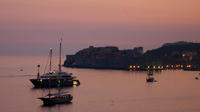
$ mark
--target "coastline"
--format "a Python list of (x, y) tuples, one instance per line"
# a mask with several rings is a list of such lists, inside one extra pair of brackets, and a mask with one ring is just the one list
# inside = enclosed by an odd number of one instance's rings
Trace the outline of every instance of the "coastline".
[(176, 43), (171, 43), (165, 44), (159, 48), (151, 50), (148, 51), (144, 53), (142, 47), (137, 47), (133, 49), (119, 50), (118, 47), (113, 46), (99, 47), (95, 47), (91, 46), (88, 48), (83, 49), (79, 51), (73, 55), (66, 55), (66, 59), (63, 66), (67, 67), (76, 68), (84, 68), (105, 69), (127, 70), (141, 71), (154, 70), (176, 69), (180, 69), (192, 71), (200, 71), (200, 43), (178, 42)]

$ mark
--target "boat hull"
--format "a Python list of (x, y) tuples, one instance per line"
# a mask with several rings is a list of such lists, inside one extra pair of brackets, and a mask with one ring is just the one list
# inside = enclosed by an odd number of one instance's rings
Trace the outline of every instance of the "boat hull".
[(74, 98), (72, 97), (68, 98), (61, 98), (63, 99), (57, 98), (40, 98), (38, 99), (42, 100), (44, 105), (51, 105), (58, 104), (71, 103), (72, 99)]
[(145, 80), (148, 82), (155, 82), (154, 78), (149, 78)]
[[(79, 80), (72, 80), (58, 79), (45, 79), (39, 78), (41, 79), (30, 79), (31, 83), (33, 84), (35, 88), (42, 88), (55, 87), (59, 87), (57, 86), (63, 87), (67, 87), (76, 85), (80, 85), (80, 84)], [(49, 80), (52, 80), (50, 81), (51, 83), (49, 86)]]

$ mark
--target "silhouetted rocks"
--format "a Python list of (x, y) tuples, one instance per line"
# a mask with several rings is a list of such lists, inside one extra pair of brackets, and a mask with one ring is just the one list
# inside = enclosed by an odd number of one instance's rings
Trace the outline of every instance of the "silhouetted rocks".
[(143, 53), (143, 48), (141, 47), (137, 47), (133, 49), (121, 50), (114, 46), (102, 47), (95, 47), (91, 46), (88, 48), (81, 50), (74, 55), (68, 55), (66, 56), (67, 60), (65, 61), (64, 66), (69, 67), (89, 68), (108, 69), (129, 69), (130, 65), (135, 65), (139, 67), (141, 71), (142, 70), (146, 69), (147, 66), (160, 65), (158, 66), (175, 65), (179, 65), (186, 66), (190, 65), (190, 67), (186, 67), (185, 69), (189, 68), (191, 71), (192, 67), (194, 69), (199, 69), (200, 67), (200, 43), (180, 42), (176, 42), (178, 43), (169, 43), (165, 44), (161, 47), (153, 50), (150, 50), (145, 53)]
[(109, 47), (97, 47), (89, 46), (91, 47), (81, 50), (74, 55), (67, 55), (67, 59), (64, 64), (64, 66), (69, 67), (76, 67), (87, 68), (91, 68), (110, 69), (128, 69), (129, 65), (132, 63), (139, 63), (139, 59), (137, 59), (143, 55), (143, 48), (141, 47), (136, 48), (132, 49), (124, 50), (120, 50), (116, 47), (111, 46)]
[(157, 49), (151, 50), (146, 52), (143, 57), (144, 57), (146, 64), (152, 64), (169, 65), (193, 65), (193, 67), (199, 67), (200, 65), (200, 43), (189, 43), (185, 42), (185, 44), (182, 42), (178, 42), (177, 44), (175, 43), (168, 44), (161, 47)]

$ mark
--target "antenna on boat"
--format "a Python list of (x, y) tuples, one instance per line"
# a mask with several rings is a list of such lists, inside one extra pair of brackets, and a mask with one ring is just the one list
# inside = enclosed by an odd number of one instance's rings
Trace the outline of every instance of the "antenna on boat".
[(50, 53), (49, 54), (50, 58), (50, 62), (49, 65), (50, 63), (49, 67), (50, 73), (51, 71), (52, 61), (51, 63), (52, 59), (52, 48), (50, 48)]
[[(50, 57), (50, 61), (49, 65), (50, 63), (49, 67), (50, 73), (52, 73), (51, 69), (52, 61), (51, 63), (52, 59), (52, 48), (50, 48), (49, 57)], [(48, 81), (49, 83), (49, 94), (48, 95), (50, 99), (51, 93), (50, 89), (51, 85), (51, 76)]]
[(37, 68), (38, 68), (37, 79), (39, 79), (40, 75), (40, 70), (39, 72), (40, 65), (38, 63)]
[(62, 41), (62, 36), (60, 41), (59, 48), (59, 66), (58, 64), (59, 68), (59, 74), (61, 71), (61, 53)]

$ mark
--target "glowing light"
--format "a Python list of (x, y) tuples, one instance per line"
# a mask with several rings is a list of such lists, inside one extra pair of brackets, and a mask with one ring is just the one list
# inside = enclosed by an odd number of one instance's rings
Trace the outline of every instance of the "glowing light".
[(140, 66), (137, 66), (137, 68), (140, 68)]
[(157, 67), (160, 69), (160, 66)]
[(148, 70), (150, 67), (151, 66), (148, 66)]
[(157, 66), (153, 66), (154, 70), (156, 67)]
[(36, 95), (39, 96), (40, 95), (40, 91), (38, 90), (36, 90)]
[(77, 85), (79, 83), (77, 81), (73, 81), (73, 85)]
[(183, 52), (182, 57), (185, 57), (185, 54)]
[(60, 80), (56, 81), (59, 83), (57, 84), (60, 84)]
[(175, 66), (171, 65), (172, 68)]
[(38, 80), (41, 82), (42, 82), (42, 79)]
[(183, 67), (183, 65), (179, 65), (181, 66), (182, 69)]
[(132, 65), (130, 65), (129, 68), (132, 69)]
[(133, 67), (134, 68), (136, 68), (135, 64)]
[(170, 65), (166, 65), (167, 69), (169, 66)]

